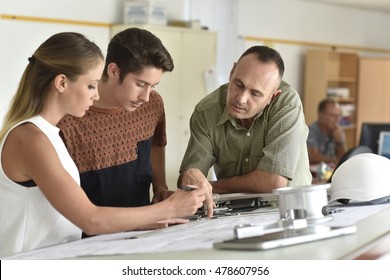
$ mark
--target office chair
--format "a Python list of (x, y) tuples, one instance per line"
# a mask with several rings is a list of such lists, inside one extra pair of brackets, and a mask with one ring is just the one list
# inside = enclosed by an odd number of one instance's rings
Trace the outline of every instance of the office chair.
[(334, 173), (337, 168), (343, 163), (350, 158), (358, 154), (367, 153), (373, 153), (372, 149), (370, 147), (361, 145), (362, 146), (357, 146), (347, 151), (339, 161), (334, 169), (332, 174), (327, 183), (331, 183), (331, 180)]

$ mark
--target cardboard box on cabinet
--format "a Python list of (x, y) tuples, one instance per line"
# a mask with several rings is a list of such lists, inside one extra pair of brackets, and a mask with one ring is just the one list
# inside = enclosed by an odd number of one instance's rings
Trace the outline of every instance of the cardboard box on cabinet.
[(124, 3), (124, 24), (148, 24), (167, 25), (167, 13), (166, 9), (164, 5), (153, 2), (143, 1), (135, 1), (129, 2)]

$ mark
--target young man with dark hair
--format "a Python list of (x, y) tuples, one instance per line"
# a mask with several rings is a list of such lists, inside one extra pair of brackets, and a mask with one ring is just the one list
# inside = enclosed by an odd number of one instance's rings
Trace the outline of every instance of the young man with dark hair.
[(153, 88), (159, 83), (163, 73), (173, 71), (174, 65), (171, 56), (162, 43), (160, 39), (147, 30), (135, 28), (129, 28), (115, 35), (111, 40), (108, 47), (103, 75), (98, 87), (100, 97), (81, 119), (67, 115), (59, 123), (63, 139), (80, 172), (81, 185), (93, 203), (100, 206), (113, 206), (118, 207), (141, 206), (150, 204), (150, 187), (152, 183), (154, 196), (153, 202), (158, 202), (164, 200), (172, 194), (168, 189), (165, 177), (165, 147), (167, 143), (166, 134), (166, 124), (164, 106), (162, 98)]

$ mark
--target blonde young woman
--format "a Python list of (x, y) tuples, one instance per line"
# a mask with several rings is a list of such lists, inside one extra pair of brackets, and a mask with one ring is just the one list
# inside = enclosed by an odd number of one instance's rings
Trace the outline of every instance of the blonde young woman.
[(199, 189), (191, 192), (179, 190), (167, 199), (159, 203), (144, 207), (124, 208), (98, 207), (91, 203), (79, 184), (79, 173), (59, 135), (59, 129), (55, 126), (66, 113), (79, 117), (83, 116), (93, 102), (99, 98), (97, 87), (103, 70), (104, 60), (101, 50), (93, 43), (79, 33), (65, 32), (53, 35), (40, 46), (30, 58), (6, 117), (0, 136), (0, 258), (21, 252), (81, 238), (82, 231), (91, 235), (165, 226), (171, 222), (184, 222), (176, 217), (190, 216), (202, 205), (205, 198), (204, 191)]

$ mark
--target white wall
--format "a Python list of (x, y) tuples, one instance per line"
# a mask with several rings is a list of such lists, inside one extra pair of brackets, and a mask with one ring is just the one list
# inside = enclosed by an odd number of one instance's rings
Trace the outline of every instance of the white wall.
[(215, 0), (211, 1), (207, 0), (193, 0), (191, 7), (191, 19), (197, 19), (201, 21), (202, 26), (206, 26), (211, 30), (217, 32), (218, 40), (217, 64), (216, 69), (218, 73), (218, 78), (221, 84), (222, 83), (227, 81), (229, 72), (240, 51), (238, 49), (238, 34), (237, 30), (238, 26), (238, 0)]
[[(359, 9), (295, 0), (238, 0), (238, 36), (250, 36), (319, 43), (383, 49), (390, 49), (390, 36), (388, 36), (388, 28), (390, 24), (390, 14)], [(280, 52), (285, 61), (286, 70), (284, 78), (290, 83), (302, 94), (303, 88), (304, 54), (307, 47), (296, 45), (278, 44), (272, 45)], [(242, 51), (251, 44), (255, 44), (257, 42), (242, 42)], [(377, 55), (375, 52), (368, 55)]]
[[(390, 49), (390, 37), (387, 30), (390, 25), (390, 14), (353, 8), (296, 0), (193, 0), (191, 8), (191, 19), (198, 19), (212, 30), (217, 31), (219, 36), (218, 57), (218, 69), (221, 81), (226, 80), (232, 64), (245, 49), (254, 44), (263, 44), (263, 42), (250, 41), (241, 39), (246, 36), (296, 41), (304, 43), (312, 43), (342, 45), (357, 47), (384, 49)], [(301, 44), (285, 44), (275, 43), (271, 46), (279, 51), (284, 59), (286, 68), (284, 79), (295, 87), (302, 96), (303, 92), (304, 54), (308, 47)], [(390, 56), (390, 53), (358, 52), (362, 55), (379, 56)], [(345, 49), (343, 51), (353, 51)]]
[[(259, 42), (241, 40), (242, 36), (251, 36), (312, 42), (379, 48), (389, 48), (390, 42), (388, 31), (390, 24), (390, 14), (296, 0), (158, 0), (168, 6), (168, 18), (182, 20), (199, 19), (202, 25), (208, 26), (210, 30), (218, 32), (218, 71), (221, 81), (225, 81), (232, 64), (246, 47)], [(105, 52), (109, 39), (109, 27), (97, 27), (0, 19), (0, 122), (15, 91), (20, 77), (27, 63), (27, 59), (42, 41), (54, 33), (62, 31), (79, 31), (94, 40)], [(0, 0), (0, 14), (7, 14), (108, 23), (121, 23), (123, 18), (123, 4), (126, 0), (24, 0)], [(286, 65), (285, 79), (302, 93), (304, 53), (307, 48), (299, 45), (276, 44), (272, 45), (282, 54)]]
[[(105, 54), (109, 38), (109, 31), (108, 27), (99, 27), (69, 24), (63, 24), (17, 20), (0, 19), (0, 124), (1, 124), (9, 103), (16, 90), (20, 78), (28, 62), (27, 59), (43, 41), (55, 33), (65, 31), (73, 31), (82, 33), (98, 44)], [(67, 0), (66, 2), (57, 0), (0, 0), (0, 15), (11, 15), (58, 19), (73, 20), (106, 23), (121, 21), (121, 5), (112, 5), (112, 2), (108, 0)]]
[(378, 47), (388, 47), (390, 44), (390, 38), (387, 29), (390, 23), (390, 14), (346, 7), (295, 0), (239, 0), (239, 23), (238, 32), (242, 35), (260, 35), (266, 37), (271, 37), (325, 43), (330, 43), (350, 45)]

